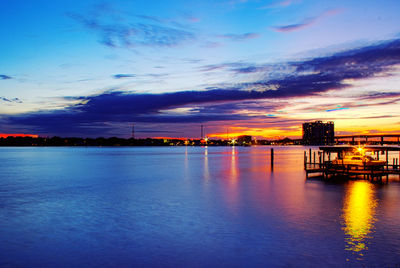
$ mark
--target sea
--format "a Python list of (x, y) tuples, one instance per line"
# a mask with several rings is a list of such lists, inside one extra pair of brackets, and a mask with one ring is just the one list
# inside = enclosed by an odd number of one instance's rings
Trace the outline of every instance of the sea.
[[(273, 147), (264, 146), (246, 147), (4, 147), (0, 148), (0, 267), (400, 267), (400, 179), (398, 175), (392, 175), (387, 183), (372, 183), (366, 180), (306, 178), (303, 162), (304, 151), (310, 148), (299, 146)], [(270, 148), (274, 149), (274, 165), (270, 166)]]

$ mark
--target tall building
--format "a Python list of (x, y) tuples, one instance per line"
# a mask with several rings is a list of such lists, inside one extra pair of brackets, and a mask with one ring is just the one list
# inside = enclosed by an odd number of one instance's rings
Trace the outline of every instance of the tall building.
[(314, 121), (316, 122), (303, 123), (303, 144), (308, 145), (320, 145), (333, 144), (334, 142), (334, 124), (331, 120), (326, 123), (321, 122), (323, 121)]

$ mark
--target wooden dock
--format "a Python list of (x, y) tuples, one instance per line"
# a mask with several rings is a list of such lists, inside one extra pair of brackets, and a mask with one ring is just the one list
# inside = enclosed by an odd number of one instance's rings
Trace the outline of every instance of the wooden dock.
[(354, 150), (354, 146), (321, 146), (318, 151), (313, 151), (310, 149), (304, 152), (304, 167), (306, 174), (306, 178), (309, 179), (311, 174), (315, 174), (320, 177), (326, 179), (339, 176), (358, 179), (367, 179), (373, 181), (382, 181), (384, 177), (388, 181), (390, 175), (400, 175), (399, 158), (392, 158), (392, 163), (389, 163), (389, 152), (397, 151), (400, 152), (400, 147), (396, 146), (366, 146), (364, 149), (374, 153), (377, 159), (383, 154), (386, 158), (385, 165), (375, 166), (345, 164), (337, 164), (330, 158), (337, 157), (342, 157), (347, 152)]

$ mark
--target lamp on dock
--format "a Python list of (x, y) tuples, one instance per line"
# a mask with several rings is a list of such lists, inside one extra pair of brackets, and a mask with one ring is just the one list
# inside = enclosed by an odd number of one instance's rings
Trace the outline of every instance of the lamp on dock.
[(361, 155), (364, 155), (365, 151), (363, 147), (358, 147), (357, 150)]

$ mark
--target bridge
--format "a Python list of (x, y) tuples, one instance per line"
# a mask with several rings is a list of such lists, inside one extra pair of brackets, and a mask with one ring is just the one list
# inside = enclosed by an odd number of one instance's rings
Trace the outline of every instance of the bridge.
[[(364, 135), (339, 135), (334, 137), (336, 144), (347, 141), (348, 143), (355, 144), (359, 142), (368, 143), (374, 143), (383, 145), (385, 143), (397, 144), (400, 145), (400, 134), (366, 134)], [(388, 139), (389, 137), (390, 141)], [(385, 140), (386, 137), (386, 142)]]

